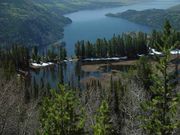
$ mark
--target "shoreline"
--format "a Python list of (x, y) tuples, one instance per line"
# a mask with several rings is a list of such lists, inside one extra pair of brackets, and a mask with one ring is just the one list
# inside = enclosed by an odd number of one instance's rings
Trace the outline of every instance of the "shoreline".
[[(107, 61), (107, 63), (103, 62), (99, 63), (101, 62), (96, 62), (92, 63), (90, 62), (86, 63), (82, 63), (81, 67), (84, 72), (93, 72), (102, 71), (104, 67), (111, 66), (111, 67), (115, 67), (130, 66), (134, 66), (138, 60), (139, 59), (133, 59), (135, 60), (131, 60), (117, 61)], [(112, 70), (116, 70), (114, 69), (112, 68)]]
[[(91, 5), (90, 4), (88, 8), (87, 4), (85, 7), (76, 7), (78, 8), (72, 11), (67, 11), (64, 13), (62, 15), (70, 20), (72, 22), (66, 23), (64, 27), (61, 28), (63, 28), (62, 37), (58, 39), (58, 40), (51, 43), (47, 45), (41, 47), (43, 48), (43, 49), (47, 47), (51, 46), (62, 41), (64, 37), (64, 28), (73, 23), (72, 19), (67, 16), (70, 14), (71, 14), (82, 11), (85, 11), (98, 10), (111, 8), (124, 7), (122, 6), (127, 6), (140, 3), (141, 2), (148, 2), (145, 0), (139, 0), (141, 1), (137, 1), (129, 3), (113, 2), (115, 3), (111, 2), (107, 2), (103, 3), (102, 1), (102, 5), (104, 6), (99, 7), (101, 6), (94, 7)], [(108, 3), (114, 3), (111, 5), (105, 5)], [(106, 14), (103, 15), (106, 16)], [(100, 5), (100, 2), (99, 3)]]
[[(130, 61), (136, 61), (141, 57), (145, 56), (152, 57), (157, 55), (159, 56), (163, 56), (162, 52), (159, 52), (152, 48), (150, 48), (150, 50), (149, 55), (140, 54), (140, 56), (138, 53), (137, 57), (131, 58), (126, 57), (128, 56), (120, 57), (108, 57), (92, 58), (86, 58), (82, 59), (78, 58), (69, 58), (62, 60), (55, 60), (47, 62), (40, 61), (40, 63), (34, 62), (30, 62), (30, 63), (29, 67), (33, 69), (38, 69), (46, 67), (53, 66), (53, 65), (58, 64), (70, 62), (82, 62), (84, 66), (85, 65), (92, 65), (97, 64), (99, 63), (105, 65), (103, 64), (112, 63), (128, 63)], [(180, 54), (180, 50), (173, 50), (169, 53), (171, 53), (171, 57), (175, 57)]]

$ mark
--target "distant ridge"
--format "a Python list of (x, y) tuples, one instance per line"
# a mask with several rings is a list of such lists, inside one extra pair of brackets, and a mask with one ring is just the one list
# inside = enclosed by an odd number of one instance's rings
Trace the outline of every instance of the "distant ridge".
[(179, 5), (172, 7), (166, 10), (158, 9), (150, 9), (142, 11), (130, 10), (128, 10), (122, 13), (112, 14), (111, 13), (107, 14), (107, 16), (121, 18), (123, 18), (136, 23), (146, 25), (155, 28), (162, 28), (162, 24), (163, 25), (165, 20), (168, 19), (171, 23), (173, 27), (177, 30), (180, 30), (180, 5)]

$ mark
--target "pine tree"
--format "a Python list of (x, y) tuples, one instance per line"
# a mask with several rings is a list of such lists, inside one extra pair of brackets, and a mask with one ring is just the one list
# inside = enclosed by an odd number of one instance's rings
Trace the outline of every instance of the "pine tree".
[(67, 56), (67, 52), (65, 46), (60, 46), (59, 50), (60, 49), (59, 51), (60, 55), (60, 60), (65, 60)]
[(144, 110), (144, 114), (142, 117), (144, 130), (149, 134), (158, 135), (171, 135), (177, 127), (178, 125), (178, 121), (176, 120), (177, 110), (177, 106), (179, 102), (178, 94), (177, 93), (174, 89), (175, 85), (171, 83), (172, 76), (168, 73), (168, 66), (170, 59), (170, 51), (172, 50), (173, 46), (172, 44), (171, 46), (171, 28), (170, 24), (167, 20), (164, 27), (164, 29), (162, 39), (161, 39), (163, 44), (156, 44), (160, 50), (163, 54), (163, 57), (157, 57), (157, 63), (158, 63), (156, 67), (157, 71), (152, 76), (153, 84), (150, 88), (151, 95), (149, 99), (149, 100), (142, 104), (142, 109)]
[(94, 135), (111, 135), (112, 131), (112, 127), (111, 125), (109, 115), (110, 117), (109, 107), (107, 102), (106, 101), (102, 101), (102, 102), (96, 116), (95, 117), (96, 123), (93, 127)]
[(147, 35), (141, 32), (138, 33), (122, 34), (122, 36), (118, 35), (119, 36), (114, 35), (108, 42), (105, 38), (103, 39), (99, 39), (99, 38), (95, 41), (97, 42), (93, 44), (88, 41), (86, 43), (83, 41), (79, 42), (79, 40), (75, 45), (75, 53), (78, 58), (82, 58), (82, 59), (86, 58), (97, 57), (101, 58), (106, 57), (128, 56), (130, 58), (134, 58), (138, 55), (136, 54), (147, 54), (148, 52), (148, 48), (146, 44), (147, 40)]
[(145, 90), (149, 90), (149, 89), (153, 82), (152, 83), (151, 76), (153, 71), (151, 70), (153, 70), (149, 59), (147, 56), (143, 56), (145, 57), (141, 57), (138, 62), (137, 65), (137, 77), (140, 82), (141, 82), (144, 87)]
[(85, 121), (83, 113), (81, 113), (82, 108), (80, 107), (79, 102), (72, 91), (66, 87), (62, 85), (59, 85), (59, 87), (60, 93), (58, 94), (55, 90), (51, 90), (51, 97), (46, 97), (43, 102), (42, 105), (40, 113), (40, 120), (41, 126), (40, 133), (44, 135), (79, 135), (84, 134), (83, 125), (84, 127), (84, 121)]
[(79, 58), (81, 57), (81, 45), (79, 40), (75, 45), (75, 53), (78, 59)]
[(85, 50), (85, 46), (84, 41), (81, 41), (81, 57), (84, 59), (86, 57)]
[(32, 58), (35, 62), (37, 60), (38, 54), (38, 50), (37, 46), (34, 46), (32, 49)]

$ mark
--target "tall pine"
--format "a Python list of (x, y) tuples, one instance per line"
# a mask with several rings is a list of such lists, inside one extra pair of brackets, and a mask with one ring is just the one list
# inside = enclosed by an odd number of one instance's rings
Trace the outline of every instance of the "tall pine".
[(108, 103), (106, 101), (102, 101), (102, 102), (98, 111), (95, 117), (96, 123), (93, 127), (94, 135), (111, 135), (112, 131), (112, 127), (110, 121), (110, 115)]
[(163, 57), (157, 57), (157, 63), (156, 67), (157, 71), (152, 75), (153, 85), (151, 86), (149, 91), (151, 92), (149, 99), (144, 103), (142, 104), (142, 108), (144, 111), (144, 113), (142, 117), (144, 130), (149, 134), (156, 135), (170, 135), (174, 132), (178, 125), (178, 122), (176, 118), (177, 114), (177, 106), (179, 102), (177, 91), (175, 91), (175, 84), (172, 83), (172, 75), (169, 73), (168, 68), (170, 61), (170, 52), (173, 48), (172, 42), (171, 39), (172, 34), (171, 33), (171, 26), (169, 22), (170, 21), (166, 21), (164, 27), (162, 39), (162, 44), (156, 44), (157, 48), (163, 53)]
[(84, 131), (83, 129), (84, 125), (84, 121), (85, 121), (83, 113), (81, 112), (82, 108), (80, 106), (79, 102), (72, 91), (66, 87), (62, 85), (59, 85), (59, 87), (60, 93), (58, 93), (54, 90), (51, 91), (51, 97), (49, 97), (45, 98), (42, 104), (42, 105), (40, 113), (40, 120), (41, 126), (40, 133), (43, 135), (84, 135)]

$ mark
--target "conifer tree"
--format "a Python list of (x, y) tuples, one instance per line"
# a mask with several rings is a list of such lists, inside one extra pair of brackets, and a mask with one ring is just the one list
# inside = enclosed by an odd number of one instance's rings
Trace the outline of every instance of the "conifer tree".
[(79, 58), (81, 57), (81, 44), (79, 40), (75, 45), (75, 53), (78, 59)]
[(42, 105), (40, 113), (40, 118), (41, 128), (40, 133), (43, 135), (84, 135), (84, 129), (83, 131), (84, 121), (85, 121), (83, 113), (81, 113), (82, 108), (80, 108), (79, 102), (72, 91), (66, 87), (62, 85), (59, 85), (60, 94), (59, 92), (58, 94), (55, 90), (51, 90), (51, 97), (46, 97), (43, 102)]
[(106, 101), (102, 101), (102, 102), (96, 116), (95, 117), (96, 123), (93, 127), (94, 135), (111, 135), (112, 131), (112, 127), (110, 121), (110, 115), (108, 103)]
[(38, 54), (38, 50), (37, 46), (34, 46), (32, 49), (32, 59), (35, 61), (37, 61)]
[(151, 70), (153, 70), (149, 59), (147, 56), (143, 56), (145, 57), (141, 57), (138, 62), (137, 65), (137, 77), (138, 79), (142, 84), (145, 90), (149, 90), (149, 89), (153, 82), (152, 83), (151, 76), (153, 71)]
[(79, 40), (75, 45), (75, 53), (77, 57), (81, 59), (88, 58), (97, 57), (101, 58), (108, 57), (114, 57), (127, 56), (130, 58), (134, 58), (138, 55), (136, 54), (145, 54), (145, 56), (148, 52), (148, 48), (146, 44), (147, 40), (147, 35), (141, 32), (138, 33), (122, 34), (122, 36), (118, 35), (119, 36), (114, 35), (108, 42), (105, 38), (103, 39), (99, 39), (99, 38), (95, 41), (97, 42), (93, 44), (88, 41), (86, 43), (83, 41), (79, 42)]
[(163, 44), (156, 44), (156, 45), (163, 54), (163, 57), (157, 57), (157, 63), (158, 63), (156, 67), (157, 71), (152, 76), (153, 84), (150, 88), (151, 96), (150, 94), (149, 100), (142, 104), (142, 109), (144, 110), (144, 114), (142, 117), (144, 130), (149, 134), (156, 135), (171, 135), (177, 127), (178, 126), (178, 122), (176, 118), (177, 114), (177, 106), (179, 102), (178, 94), (177, 93), (174, 88), (175, 88), (175, 86), (171, 81), (172, 78), (168, 71), (168, 67), (170, 59), (170, 52), (173, 48), (172, 42), (171, 39), (171, 26), (168, 20), (167, 22), (166, 20), (165, 24), (162, 38), (161, 39)]
[(60, 51), (59, 49), (60, 56), (60, 60), (65, 60), (67, 56), (67, 54), (65, 46), (60, 46)]

